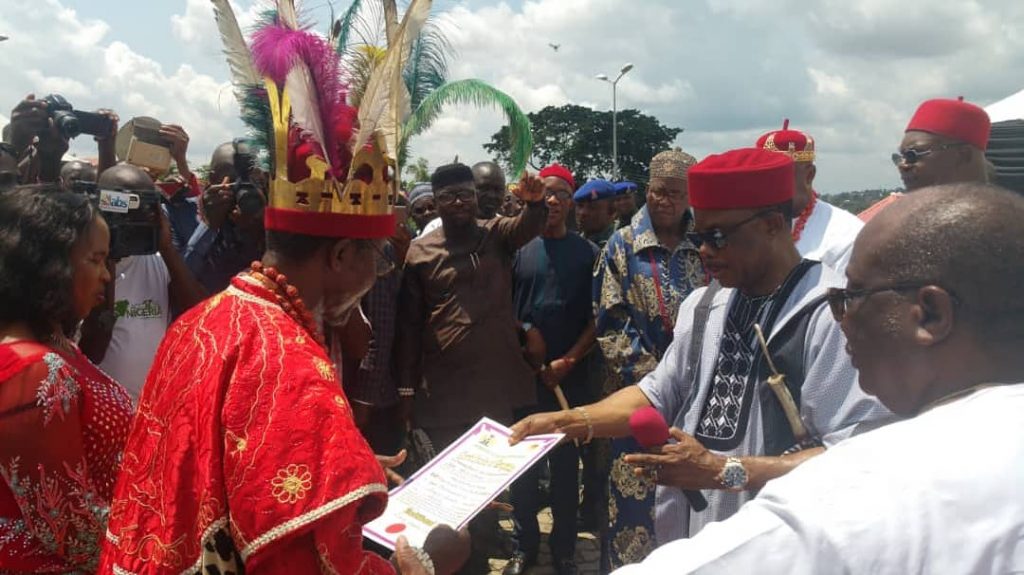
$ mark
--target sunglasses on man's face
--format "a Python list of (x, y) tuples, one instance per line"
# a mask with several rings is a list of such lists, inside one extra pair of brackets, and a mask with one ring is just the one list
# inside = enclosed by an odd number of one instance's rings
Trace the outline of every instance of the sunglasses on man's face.
[(435, 194), (435, 199), (439, 205), (453, 205), (457, 200), (463, 203), (468, 203), (476, 199), (477, 193), (475, 189), (462, 189)]
[[(836, 322), (842, 322), (849, 310), (852, 300), (863, 300), (880, 293), (889, 292), (901, 293), (916, 290), (932, 284), (925, 282), (904, 282), (895, 284), (870, 288), (857, 289), (837, 288), (829, 288), (826, 292), (826, 299)], [(946, 291), (956, 304), (960, 301), (948, 288)]]
[(908, 148), (892, 154), (891, 158), (895, 166), (899, 166), (902, 163), (909, 165), (915, 164), (922, 158), (935, 152), (965, 145), (965, 143), (960, 142), (938, 145), (932, 148), (924, 149)]
[(718, 250), (726, 248), (729, 244), (728, 238), (736, 233), (741, 228), (745, 225), (755, 220), (777, 211), (773, 209), (759, 212), (725, 229), (719, 228), (715, 228), (701, 232), (690, 232), (686, 233), (686, 238), (698, 249), (707, 244), (711, 247)]

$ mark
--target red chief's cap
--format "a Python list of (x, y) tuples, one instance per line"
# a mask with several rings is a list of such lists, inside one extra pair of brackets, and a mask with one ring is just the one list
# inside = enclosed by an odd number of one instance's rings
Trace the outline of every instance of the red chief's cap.
[(955, 99), (934, 99), (926, 101), (920, 105), (907, 126), (906, 131), (924, 131), (968, 143), (984, 151), (989, 139), (991, 122), (987, 113), (982, 108), (964, 101), (962, 97)]
[(789, 129), (789, 119), (785, 119), (782, 129), (764, 134), (756, 141), (756, 147), (769, 151), (787, 154), (797, 162), (813, 162), (815, 158), (815, 152), (814, 141), (812, 137), (802, 132)]
[(570, 170), (559, 164), (555, 163), (546, 167), (539, 172), (539, 177), (543, 179), (550, 176), (556, 177), (566, 182), (571, 186), (574, 191), (576, 188), (574, 178)]
[(766, 207), (793, 200), (795, 185), (794, 161), (787, 155), (756, 148), (744, 148), (709, 156), (691, 168), (688, 175), (688, 188), (690, 205), (696, 209), (740, 209)]

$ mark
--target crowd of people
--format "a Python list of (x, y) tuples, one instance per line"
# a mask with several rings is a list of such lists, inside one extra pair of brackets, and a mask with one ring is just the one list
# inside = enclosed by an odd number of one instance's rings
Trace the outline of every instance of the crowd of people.
[[(159, 128), (176, 169), (162, 172), (117, 159), (114, 142), (120, 120), (112, 110), (99, 111), (110, 129), (96, 135), (97, 162), (64, 161), (70, 141), (54, 120), (50, 100), (29, 95), (14, 108), (0, 151), (0, 551), (0, 573), (487, 573), (490, 558), (506, 558), (505, 575), (528, 573), (541, 555), (540, 510), (551, 507), (550, 554), (557, 573), (574, 574), (577, 536), (587, 530), (601, 539), (601, 571), (631, 573), (1009, 572), (1024, 568), (1024, 429), (1016, 412), (1024, 398), (1018, 287), (1024, 284), (1024, 199), (989, 184), (984, 155), (991, 127), (983, 109), (961, 100), (928, 100), (913, 113), (893, 160), (907, 188), (857, 217), (831, 205), (815, 191), (815, 140), (788, 125), (701, 161), (677, 148), (653, 156), (644, 183), (580, 180), (559, 163), (511, 179), (496, 162), (452, 163), (393, 197), (376, 143), (344, 156), (291, 134), (283, 78), (266, 73), (277, 141), (269, 166), (238, 160), (247, 155), (238, 139), (215, 148), (203, 179), (189, 168), (187, 129), (170, 123)], [(568, 437), (462, 531), (438, 527), (420, 549), (401, 541), (392, 557), (362, 539), (362, 526), (384, 510), (388, 489), (486, 416), (513, 428), (513, 442), (538, 433), (563, 432)], [(141, 226), (155, 241), (147, 253), (115, 254), (130, 233), (105, 200), (107, 192), (159, 199)], [(652, 406), (671, 424), (669, 443), (652, 448), (632, 436), (630, 416)], [(497, 525), (502, 513), (514, 522), (510, 542)]]

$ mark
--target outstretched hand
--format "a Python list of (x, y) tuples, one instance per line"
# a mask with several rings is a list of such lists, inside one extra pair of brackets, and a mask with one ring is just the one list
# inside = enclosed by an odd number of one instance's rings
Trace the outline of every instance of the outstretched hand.
[(551, 433), (566, 433), (567, 436), (571, 435), (562, 427), (568, 423), (564, 421), (566, 412), (546, 412), (531, 415), (514, 424), (511, 428), (512, 433), (509, 439), (509, 444), (514, 446), (527, 437), (535, 435)]
[(725, 462), (725, 458), (710, 452), (692, 436), (672, 426), (670, 433), (675, 442), (650, 449), (648, 453), (631, 454), (624, 457), (625, 463), (634, 466), (634, 475), (653, 478), (656, 484), (694, 490), (721, 488), (717, 478)]
[(392, 469), (404, 464), (408, 454), (407, 450), (403, 449), (396, 454), (391, 456), (375, 454), (377, 461), (385, 471), (385, 474), (391, 484), (396, 486), (404, 483), (405, 479)]
[(513, 189), (513, 193), (521, 200), (528, 203), (536, 203), (544, 200), (545, 196), (545, 188), (542, 180), (535, 175), (529, 173), (524, 171), (517, 187)]

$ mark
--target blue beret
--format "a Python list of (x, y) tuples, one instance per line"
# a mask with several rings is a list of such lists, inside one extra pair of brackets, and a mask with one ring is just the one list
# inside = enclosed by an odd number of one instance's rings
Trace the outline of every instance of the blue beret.
[(635, 183), (628, 181), (622, 181), (614, 184), (617, 195), (625, 195), (636, 191), (638, 187)]
[(575, 202), (585, 202), (596, 201), (614, 198), (616, 195), (616, 189), (614, 185), (607, 181), (602, 179), (595, 179), (587, 182), (575, 193), (573, 198)]

